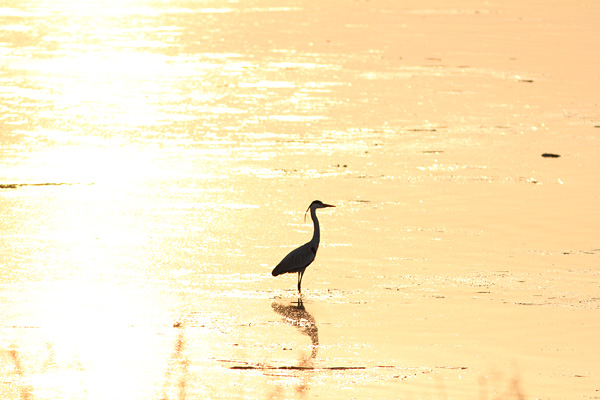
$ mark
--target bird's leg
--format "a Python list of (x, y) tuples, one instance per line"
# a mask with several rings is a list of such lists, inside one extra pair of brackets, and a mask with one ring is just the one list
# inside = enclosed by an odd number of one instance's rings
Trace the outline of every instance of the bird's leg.
[(304, 272), (304, 270), (302, 270), (298, 272), (298, 291), (300, 295), (301, 293), (301, 282)]

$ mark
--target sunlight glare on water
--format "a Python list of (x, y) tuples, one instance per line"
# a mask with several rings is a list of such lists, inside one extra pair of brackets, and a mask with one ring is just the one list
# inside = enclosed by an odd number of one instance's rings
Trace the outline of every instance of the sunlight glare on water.
[[(470, 4), (370, 2), (238, 0), (107, 0), (85, 1), (6, 0), (0, 10), (0, 399), (125, 399), (442, 398), (457, 399), (518, 398), (593, 394), (597, 348), (593, 348), (597, 309), (597, 178), (588, 171), (598, 170), (596, 70), (584, 61), (596, 54), (597, 8), (557, 7), (558, 12), (532, 5)], [(321, 243), (316, 261), (308, 268), (302, 284), (304, 302), (298, 299), (295, 274), (273, 277), (270, 270), (291, 250), (310, 239), (313, 227), (303, 212), (314, 198), (337, 206), (320, 212)], [(550, 159), (539, 155), (551, 151), (563, 155)], [(563, 327), (583, 326), (573, 334)]]

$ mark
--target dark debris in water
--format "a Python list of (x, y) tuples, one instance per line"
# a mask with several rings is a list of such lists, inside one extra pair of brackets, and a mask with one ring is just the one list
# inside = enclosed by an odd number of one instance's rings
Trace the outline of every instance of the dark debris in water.
[(563, 255), (582, 254), (593, 255), (598, 254), (600, 253), (600, 249), (591, 249), (589, 250), (581, 250), (567, 251), (563, 251), (562, 253)]
[(557, 158), (562, 157), (558, 154), (552, 153), (543, 153), (541, 156), (545, 158)]
[(235, 370), (365, 370), (367, 367), (361, 366), (354, 367), (352, 366), (343, 366), (323, 367), (297, 366), (277, 366), (255, 365), (257, 366), (249, 365), (235, 365), (228, 368)]
[(73, 183), (55, 182), (49, 182), (45, 183), (14, 183), (0, 184), (0, 189), (16, 189), (20, 187), (27, 186), (56, 186), (69, 185), (73, 185)]
[[(246, 361), (225, 359), (218, 359), (214, 361), (229, 363), (237, 364), (227, 368), (234, 370), (300, 370), (323, 371), (333, 371), (356, 370), (387, 369), (403, 369), (405, 368), (394, 365), (377, 365), (369, 367), (365, 366), (328, 366), (316, 367), (305, 365), (282, 365), (278, 366), (258, 363), (254, 364)], [(470, 367), (462, 366), (443, 365), (432, 367), (436, 369), (461, 370), (466, 370)]]

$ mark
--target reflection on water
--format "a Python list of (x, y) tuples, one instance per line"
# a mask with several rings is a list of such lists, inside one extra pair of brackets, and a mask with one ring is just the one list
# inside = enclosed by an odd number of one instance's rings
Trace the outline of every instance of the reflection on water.
[(12, 368), (12, 372), (14, 375), (14, 379), (10, 382), (13, 389), (7, 393), (3, 391), (0, 393), (3, 394), (3, 398), (8, 398), (8, 395), (16, 395), (22, 400), (28, 400), (33, 399), (32, 395), (33, 387), (26, 382), (25, 377), (26, 374), (23, 368), (21, 360), (21, 355), (19, 351), (13, 348), (13, 349), (2, 351), (2, 358), (3, 362), (0, 364), (4, 367)]
[(286, 305), (276, 302), (272, 303), (273, 310), (284, 317), (284, 321), (289, 324), (296, 327), (301, 333), (307, 336), (311, 339), (312, 347), (312, 351), (310, 357), (303, 359), (301, 359), (300, 366), (305, 367), (311, 366), (312, 361), (316, 357), (319, 346), (319, 340), (318, 329), (314, 317), (306, 310), (301, 298), (300, 297), (295, 305)]
[(165, 374), (161, 400), (173, 399), (180, 400), (185, 400), (187, 396), (187, 390), (189, 375), (189, 368), (190, 362), (186, 353), (186, 345), (185, 328), (178, 325), (178, 332)]
[[(531, 176), (539, 183), (554, 183), (574, 156), (583, 167), (598, 159), (575, 145), (595, 135), (581, 133), (569, 142), (559, 137), (590, 122), (597, 113), (597, 90), (584, 91), (598, 72), (562, 55), (564, 46), (538, 46), (514, 11), (490, 12), (500, 5), (483, 5), (476, 13), (450, 12), (442, 1), (425, 13), (398, 2), (360, 1), (349, 3), (291, 0), (283, 7), (270, 0), (4, 0), (0, 10), (0, 399), (151, 399), (284, 397), (281, 387), (309, 388), (323, 398), (340, 386), (352, 387), (363, 370), (373, 374), (361, 381), (367, 387), (382, 376), (369, 365), (398, 365), (406, 350), (379, 337), (396, 332), (387, 304), (377, 299), (403, 292), (405, 271), (425, 271), (410, 278), (434, 291), (443, 285), (448, 264), (471, 266), (464, 256), (491, 261), (489, 247), (506, 250), (476, 217), (488, 217), (491, 209), (505, 210), (488, 204), (495, 190), (504, 193), (511, 183), (526, 195)], [(324, 301), (311, 305), (326, 314), (334, 303), (346, 306), (332, 321), (316, 321), (303, 304), (271, 303), (272, 299), (296, 295), (274, 290), (269, 274), (283, 243), (292, 243), (307, 232), (296, 209), (312, 199), (333, 196), (348, 207), (331, 218), (331, 264), (321, 267), (313, 294)], [(532, 11), (541, 30), (582, 34), (583, 43), (591, 43), (598, 25), (591, 4), (577, 20), (582, 29), (555, 29), (562, 18)], [(554, 61), (536, 65), (531, 53), (553, 49), (578, 72), (561, 81), (582, 86), (556, 85)], [(446, 337), (456, 337), (444, 326), (429, 326), (419, 313), (414, 320), (416, 361), (431, 347), (421, 325)], [(531, 155), (554, 150), (566, 155), (556, 164), (534, 164)], [(586, 217), (590, 235), (573, 236), (580, 253), (595, 234), (596, 220)], [(530, 38), (513, 46), (500, 27), (518, 28), (516, 36)], [(296, 353), (276, 343), (311, 340)], [(581, 297), (596, 305), (596, 285)], [(368, 302), (347, 301), (358, 289)], [(482, 39), (485, 58), (470, 48)], [(534, 212), (531, 227), (546, 220)], [(569, 224), (549, 218), (547, 223), (562, 227)], [(177, 329), (172, 326), (181, 315), (188, 316)], [(487, 35), (471, 35), (489, 24)], [(451, 226), (464, 215), (467, 226)], [(402, 300), (423, 299), (420, 291)], [(507, 154), (522, 157), (507, 163)], [(297, 229), (277, 231), (291, 223)]]
[[(287, 305), (277, 302), (272, 303), (273, 310), (283, 317), (285, 322), (297, 328), (300, 333), (309, 337), (311, 341), (311, 352), (310, 356), (301, 356), (296, 367), (301, 370), (305, 369), (310, 370), (314, 367), (314, 361), (317, 355), (319, 344), (319, 337), (318, 330), (315, 319), (306, 309), (303, 303), (302, 298), (298, 298), (298, 301), (294, 304)], [(311, 370), (300, 375), (300, 382), (295, 388), (296, 392), (303, 394), (307, 392), (313, 377)]]

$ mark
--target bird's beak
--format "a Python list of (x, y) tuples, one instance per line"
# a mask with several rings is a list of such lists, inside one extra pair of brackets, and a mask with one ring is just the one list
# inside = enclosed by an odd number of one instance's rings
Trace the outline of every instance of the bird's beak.
[(336, 207), (334, 205), (324, 204), (322, 205), (326, 208), (331, 207)]

